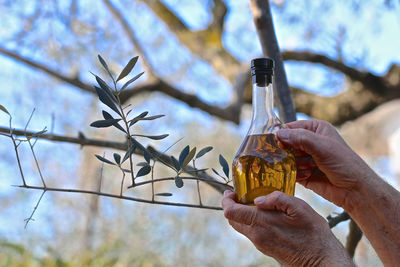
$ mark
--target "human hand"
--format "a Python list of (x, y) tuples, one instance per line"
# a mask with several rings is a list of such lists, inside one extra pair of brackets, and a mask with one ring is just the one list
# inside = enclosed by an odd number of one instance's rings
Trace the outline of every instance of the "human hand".
[(286, 124), (289, 129), (282, 129), (277, 132), (278, 139), (284, 146), (288, 146), (294, 148), (296, 153), (297, 169), (297, 181), (304, 186), (312, 190), (326, 199), (347, 210), (351, 210), (352, 204), (348, 202), (348, 197), (352, 191), (358, 189), (360, 182), (364, 181), (375, 174), (368, 166), (344, 141), (333, 126), (327, 122), (318, 120), (304, 120), (302, 121), (297, 121)]
[(318, 214), (306, 203), (302, 200), (292, 196), (276, 191), (264, 197), (257, 198), (254, 202), (257, 206), (249, 206), (236, 203), (235, 200), (236, 194), (230, 191), (225, 191), (222, 203), (225, 217), (229, 220), (230, 225), (237, 231), (249, 238), (259, 251), (274, 258), (282, 264), (286, 266), (353, 266), (352, 262), (343, 247), (333, 234), (330, 229), (325, 219)]

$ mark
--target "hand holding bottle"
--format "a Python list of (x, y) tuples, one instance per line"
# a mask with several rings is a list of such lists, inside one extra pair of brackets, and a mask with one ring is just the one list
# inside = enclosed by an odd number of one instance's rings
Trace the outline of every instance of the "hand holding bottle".
[(248, 206), (239, 204), (235, 202), (235, 193), (226, 190), (222, 204), (224, 210), (224, 214), (233, 228), (247, 237), (251, 240), (258, 250), (267, 255), (273, 257), (285, 266), (354, 266), (351, 260), (343, 247), (330, 230), (326, 220), (317, 213), (306, 203), (302, 200), (278, 191), (273, 192), (266, 196), (262, 197), (256, 198), (254, 202), (257, 206)]
[(304, 120), (302, 121), (297, 121), (286, 124), (288, 129), (279, 130), (277, 134), (278, 140), (286, 146), (292, 147), (296, 150), (297, 172), (297, 181), (304, 186), (312, 190), (326, 199), (341, 207), (345, 207), (348, 194), (357, 189), (361, 181), (365, 181), (376, 174), (368, 166), (344, 141), (333, 126), (327, 122), (318, 120)]

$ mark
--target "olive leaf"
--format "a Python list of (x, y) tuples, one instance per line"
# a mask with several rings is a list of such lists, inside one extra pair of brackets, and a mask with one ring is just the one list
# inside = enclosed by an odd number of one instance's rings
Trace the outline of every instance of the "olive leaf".
[(151, 169), (152, 168), (148, 165), (144, 166), (140, 169), (136, 175), (136, 177), (138, 177), (146, 175), (149, 173), (150, 173)]
[(155, 135), (144, 135), (138, 134), (134, 134), (130, 136), (142, 137), (144, 137), (154, 140), (160, 140), (165, 138), (169, 136), (169, 134)]
[(141, 167), (149, 165), (147, 162), (139, 162), (139, 163), (135, 165), (140, 166), (141, 166)]
[(174, 195), (171, 193), (158, 193), (154, 195), (158, 196), (162, 196), (167, 197)]
[(120, 90), (121, 91), (125, 89), (132, 83), (135, 81), (145, 73), (143, 72), (140, 73), (125, 83)]
[(227, 162), (224, 157), (220, 154), (219, 157), (219, 162), (223, 169), (223, 171), (227, 178), (229, 178), (229, 166)]
[(135, 117), (135, 118), (131, 120), (130, 126), (131, 126), (137, 122), (140, 121), (144, 121), (153, 120), (166, 116), (162, 114), (161, 115), (157, 115), (146, 117)]
[[(110, 119), (114, 119), (109, 113), (103, 110), (102, 112), (104, 119), (108, 120)], [(123, 128), (122, 127), (122, 126), (117, 123), (113, 124), (113, 126), (125, 133), (127, 133), (125, 129)]]
[(183, 183), (182, 177), (181, 179), (178, 175), (175, 179), (175, 184), (178, 188), (182, 188), (184, 185), (184, 181)]
[(1, 110), (9, 115), (10, 115), (10, 114), (6, 108), (2, 105), (0, 105), (0, 110)]
[(194, 157), (196, 153), (196, 147), (194, 147), (189, 153), (184, 160), (182, 166), (181, 165), (182, 169), (186, 167), (188, 164)]
[(148, 113), (148, 111), (145, 111), (143, 112), (131, 120), (130, 121), (130, 125), (128, 126), (131, 126), (136, 123), (139, 119), (144, 118)]
[(112, 80), (113, 78), (113, 76), (110, 71), (108, 67), (108, 66), (105, 61), (101, 56), (102, 55), (98, 55), (98, 58), (100, 62), (111, 78)]
[(138, 59), (138, 56), (131, 58), (130, 60), (121, 72), (116, 81), (118, 82), (120, 80), (127, 76), (131, 71), (135, 65)]
[(188, 145), (180, 152), (179, 159), (179, 163), (181, 169), (183, 164), (183, 163), (185, 159), (189, 153), (190, 149), (189, 145)]
[(149, 154), (147, 150), (145, 151), (143, 151), (144, 158), (149, 165), (150, 163), (151, 156), (150, 153)]
[(113, 126), (113, 125), (121, 120), (122, 119), (109, 119), (105, 120), (99, 120), (94, 122), (90, 124), (91, 127), (102, 128)]
[(131, 143), (131, 150), (126, 152), (122, 161), (122, 163), (126, 161), (130, 156), (130, 155), (134, 153), (136, 147), (134, 143), (132, 141)]
[(181, 169), (180, 166), (179, 161), (173, 156), (171, 156), (171, 160), (176, 171), (179, 171)]
[(111, 98), (114, 103), (118, 103), (117, 99), (116, 98), (113, 94), (112, 91), (113, 91), (109, 85), (103, 80), (99, 77), (100, 76), (95, 75), (96, 80), (101, 88), (102, 88), (107, 95)]
[(121, 162), (121, 156), (119, 154), (115, 153), (113, 155), (115, 162), (119, 165)]
[(206, 147), (202, 149), (197, 153), (196, 158), (197, 159), (203, 156), (207, 153), (211, 151), (213, 148), (212, 146), (207, 146), (209, 147)]
[(99, 99), (100, 101), (117, 113), (121, 116), (121, 114), (120, 112), (109, 95), (109, 94), (104, 91), (105, 90), (99, 87), (95, 86), (94, 85), (97, 95), (98, 93)]
[(115, 165), (116, 164), (107, 159), (99, 155), (95, 155), (95, 157), (99, 159), (99, 160), (103, 162), (111, 165)]

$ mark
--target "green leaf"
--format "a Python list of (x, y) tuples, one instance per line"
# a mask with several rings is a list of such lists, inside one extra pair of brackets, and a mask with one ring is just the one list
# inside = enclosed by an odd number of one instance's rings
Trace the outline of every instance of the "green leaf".
[(137, 117), (131, 120), (130, 126), (131, 126), (137, 122), (140, 121), (144, 121), (153, 120), (166, 116), (164, 115), (155, 115), (153, 116), (152, 116), (140, 118)]
[(109, 87), (107, 83), (99, 77), (100, 76), (95, 75), (97, 81), (99, 85), (112, 100), (114, 103), (118, 103), (118, 102), (115, 96), (113, 95), (111, 87)]
[(179, 164), (182, 169), (182, 167), (183, 163), (185, 159), (189, 153), (190, 149), (189, 145), (187, 145), (181, 152), (179, 156)]
[(205, 154), (209, 152), (214, 148), (211, 146), (207, 146), (209, 147), (206, 147), (202, 149), (197, 153), (196, 158), (196, 159), (201, 157), (205, 155)]
[(136, 177), (139, 177), (149, 174), (151, 170), (151, 168), (148, 164), (147, 166), (143, 166), (138, 172), (136, 175)]
[(159, 196), (169, 197), (173, 195), (172, 193), (158, 193), (154, 195)]
[(121, 114), (120, 112), (109, 95), (105, 92), (102, 88), (95, 86), (95, 89), (99, 97), (99, 100), (114, 111), (121, 116)]
[(130, 152), (128, 151), (126, 152), (122, 161), (122, 163), (126, 161), (130, 156), (130, 155), (134, 153), (136, 146), (132, 141), (131, 144), (131, 148)]
[(184, 182), (183, 182), (182, 178), (180, 178), (179, 176), (175, 178), (175, 184), (178, 188), (182, 188), (184, 186)]
[(227, 162), (224, 157), (220, 154), (219, 157), (219, 162), (223, 169), (223, 171), (227, 178), (229, 178), (229, 166)]
[(125, 83), (120, 90), (121, 91), (125, 89), (132, 83), (135, 81), (145, 73), (143, 72), (140, 73)]
[(113, 77), (108, 67), (108, 66), (105, 61), (101, 56), (102, 55), (98, 55), (98, 58), (100, 62), (104, 68), (108, 73), (111, 78), (112, 80), (113, 78)]
[(95, 155), (99, 160), (103, 162), (111, 165), (115, 165), (116, 164), (107, 159), (101, 156), (97, 155)]
[(138, 59), (138, 56), (131, 58), (130, 60), (121, 72), (117, 79), (117, 82), (127, 76), (131, 71), (135, 65)]
[(6, 108), (2, 105), (0, 105), (0, 110), (1, 110), (9, 115), (10, 115), (10, 114)]
[(123, 172), (130, 173), (131, 173), (131, 170), (127, 169), (121, 168)]
[(155, 135), (147, 135), (135, 134), (131, 136), (141, 137), (145, 137), (153, 140), (160, 140), (165, 138), (169, 136), (169, 134)]
[(144, 167), (142, 166), (146, 166), (150, 165), (146, 162), (141, 162), (136, 165), (139, 166)]
[(135, 123), (140, 119), (145, 117), (148, 113), (148, 111), (145, 111), (143, 112), (134, 118), (130, 121), (130, 125), (128, 126), (131, 126)]
[(150, 153), (149, 153), (146, 151), (148, 150), (144, 151), (143, 150), (144, 158), (149, 165), (150, 163), (151, 156)]
[(110, 119), (106, 120), (99, 120), (94, 122), (90, 124), (91, 127), (102, 128), (113, 126), (114, 124), (121, 120), (122, 119)]
[[(108, 120), (110, 119), (114, 119), (109, 113), (103, 110), (102, 112), (104, 119)], [(113, 124), (113, 126), (125, 133), (127, 133), (125, 129), (123, 128), (122, 127), (122, 126), (117, 123)]]
[(204, 168), (202, 169), (198, 169), (190, 170), (186, 170), (186, 172), (193, 173), (203, 172), (207, 170), (208, 170), (208, 168)]
[(173, 164), (173, 167), (174, 165), (176, 171), (179, 171), (181, 169), (180, 166), (179, 161), (173, 156), (171, 156), (171, 160)]
[(182, 165), (182, 169), (186, 167), (188, 164), (194, 157), (196, 153), (196, 147), (194, 147), (189, 153), (185, 159), (184, 160)]
[(113, 155), (115, 162), (119, 165), (121, 162), (121, 156), (119, 154), (115, 153)]
[(221, 176), (218, 172), (218, 171), (213, 168), (212, 167), (212, 171), (217, 175), (225, 179), (225, 178)]

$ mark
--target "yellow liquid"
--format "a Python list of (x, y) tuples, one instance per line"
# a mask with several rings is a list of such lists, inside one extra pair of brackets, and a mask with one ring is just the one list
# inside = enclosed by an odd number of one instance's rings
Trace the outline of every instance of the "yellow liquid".
[(247, 136), (240, 148), (233, 162), (233, 174), (235, 189), (238, 197), (238, 201), (243, 204), (253, 205), (254, 198), (265, 195), (277, 190), (281, 191), (290, 195), (294, 195), (296, 176), (296, 164), (293, 152), (279, 148), (276, 142), (273, 134), (264, 134), (260, 135), (251, 135)]

